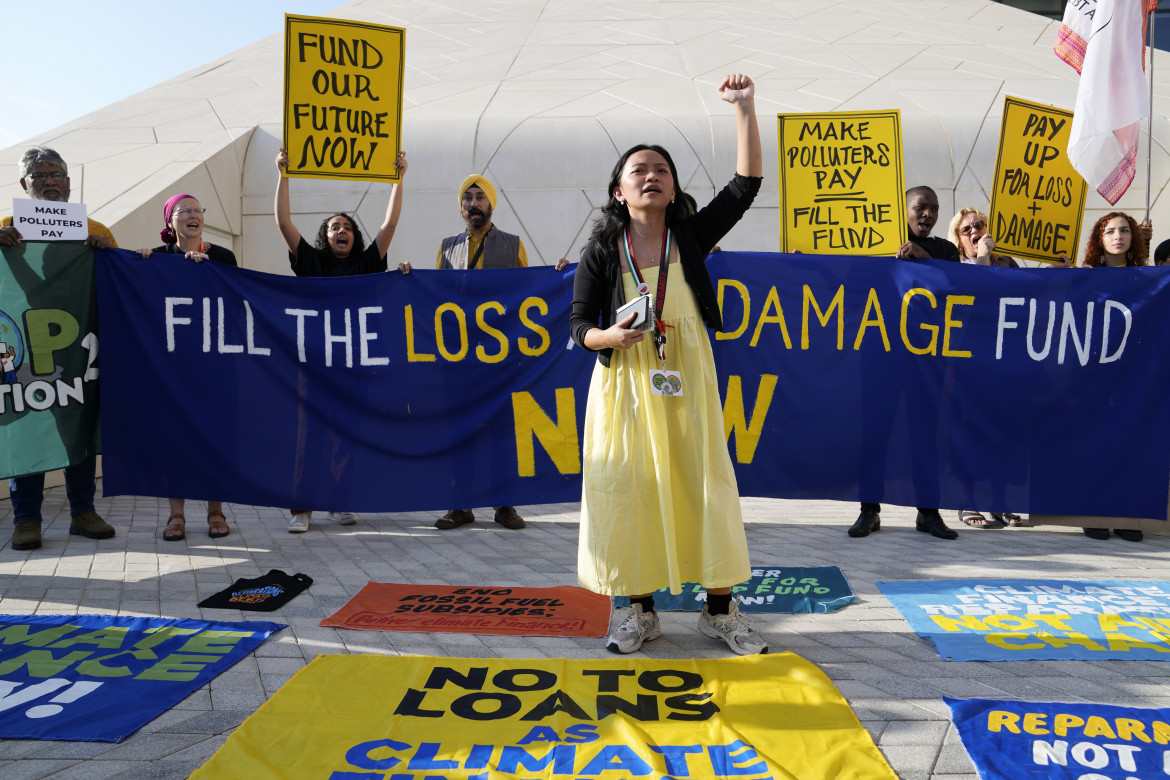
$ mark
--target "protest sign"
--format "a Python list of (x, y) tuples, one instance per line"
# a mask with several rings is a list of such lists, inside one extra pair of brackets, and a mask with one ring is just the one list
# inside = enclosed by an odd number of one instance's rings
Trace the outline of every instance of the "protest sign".
[(610, 610), (610, 598), (577, 587), (563, 586), (537, 588), (531, 587), (448, 586), (378, 583), (370, 582), (337, 612), (321, 621), (319, 625), (358, 629), (531, 636), (602, 636), (607, 629)]
[(15, 247), (3, 247), (0, 274), (0, 478), (38, 473), (73, 465), (98, 452), (98, 346), (93, 257), (90, 248), (82, 245), (25, 241)]
[[(841, 571), (836, 567), (791, 567), (766, 566), (753, 568), (750, 580), (731, 588), (737, 597), (740, 611), (747, 613), (827, 613), (845, 606), (855, 598)], [(653, 593), (655, 609), (659, 611), (700, 611), (706, 600), (706, 591), (700, 583), (684, 583), (681, 594), (672, 594), (667, 587)], [(616, 598), (616, 606), (626, 606), (630, 603), (627, 596)]]
[(196, 780), (289, 778), (445, 778), (449, 780), (596, 778), (631, 780), (638, 778), (832, 778), (836, 780), (892, 780), (896, 777), (847, 703), (823, 672), (797, 655), (783, 654), (716, 660), (653, 660), (645, 658), (610, 660), (441, 658), (418, 656), (321, 656), (299, 672), (229, 737), (217, 753), (191, 776)]
[(782, 251), (832, 255), (893, 255), (907, 239), (906, 214), (901, 147), (900, 111), (891, 111), (778, 114), (778, 153), (780, 172), (780, 244)]
[(120, 742), (240, 660), (285, 625), (266, 622), (218, 622), (184, 619), (139, 618), (89, 615), (1, 615), (0, 620), (0, 734), (1, 738)]
[[(320, 279), (271, 275), (217, 264), (144, 260), (128, 252), (97, 252), (101, 307), (104, 488), (106, 495), (217, 496), (234, 503), (377, 512), (568, 502), (581, 499), (582, 425), (595, 358), (568, 339), (574, 270), (425, 271)], [(1055, 274), (1047, 269), (993, 269), (931, 260), (876, 263), (868, 259), (721, 252), (708, 260), (726, 327), (712, 342), (740, 495), (874, 501), (913, 506), (977, 506), (992, 511), (1166, 518), (1169, 465), (1170, 409), (1157, 392), (1131, 394), (1116, 404), (1117, 388), (1170, 386), (1170, 363), (1161, 358), (1162, 333), (1170, 332), (1170, 274), (1163, 268), (1116, 269), (1107, 274)], [(1067, 453), (1106, 451), (1125, 441), (1127, 459), (1103, 459), (1091, 469), (1068, 469)]]
[(1062, 253), (1075, 260), (1087, 185), (1071, 164), (1066, 153), (1072, 122), (1072, 112), (1007, 96), (1004, 105), (994, 183), (992, 188), (989, 231), (996, 242), (996, 252), (1014, 257), (1057, 263)]
[(1016, 780), (1041, 777), (1053, 780), (1132, 780), (1165, 776), (1170, 765), (1170, 710), (1127, 707), (1093, 703), (1066, 703), (1003, 701), (978, 699), (961, 700), (944, 697), (960, 739), (976, 768), (981, 780)]
[(890, 600), (918, 635), (933, 642), (944, 660), (958, 661), (1051, 660), (1170, 660), (1170, 582), (1135, 581), (962, 580), (958, 581), (878, 582), (879, 589)]
[(289, 156), (287, 176), (396, 182), (399, 177), (396, 166), (401, 130), (405, 31), (401, 28), (359, 22), (285, 14), (284, 146)]
[(24, 240), (35, 241), (84, 241), (89, 234), (85, 204), (17, 198), (13, 200), (13, 227), (17, 228)]

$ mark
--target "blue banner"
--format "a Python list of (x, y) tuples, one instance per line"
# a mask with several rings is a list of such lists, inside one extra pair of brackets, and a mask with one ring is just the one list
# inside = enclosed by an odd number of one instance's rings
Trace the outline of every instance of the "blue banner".
[(1147, 581), (968, 580), (880, 582), (876, 584), (918, 635), (934, 643), (944, 661), (1075, 660), (1170, 660), (1170, 583)]
[(0, 738), (120, 742), (240, 660), (285, 625), (268, 622), (213, 622), (200, 620), (120, 617), (90, 615), (34, 616), (0, 615)]
[[(853, 602), (855, 597), (842, 572), (836, 567), (793, 567), (763, 566), (753, 568), (751, 579), (731, 588), (738, 599), (740, 611), (751, 613), (826, 613), (837, 610)], [(672, 594), (667, 587), (654, 592), (654, 606), (657, 611), (701, 611), (706, 601), (706, 591), (700, 583), (684, 583), (681, 594)], [(629, 606), (629, 597), (621, 596), (616, 599), (617, 606)]]
[(1052, 780), (1099, 780), (1164, 777), (1170, 736), (1170, 710), (1134, 708), (1091, 703), (1048, 703), (974, 699), (961, 700), (944, 697), (963, 745), (975, 765), (981, 780), (1021, 780), (1025, 778), (1046, 778)]
[[(580, 431), (594, 358), (570, 342), (567, 332), (574, 270), (424, 271), (326, 279), (283, 277), (170, 257), (139, 258), (125, 251), (98, 252), (106, 491), (339, 511), (394, 511), (574, 501), (580, 499)], [(1002, 511), (1166, 518), (1170, 463), (1170, 410), (1161, 393), (1170, 384), (1170, 365), (1160, 354), (1170, 323), (1170, 275), (1162, 267), (1100, 271), (983, 268), (942, 262), (724, 252), (710, 258), (727, 331), (712, 340), (724, 392), (725, 424), (742, 495), (872, 501)]]

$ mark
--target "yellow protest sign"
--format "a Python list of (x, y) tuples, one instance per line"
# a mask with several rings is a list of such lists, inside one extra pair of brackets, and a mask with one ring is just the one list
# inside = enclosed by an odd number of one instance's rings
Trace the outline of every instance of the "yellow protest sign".
[(359, 22), (285, 14), (285, 48), (284, 146), (289, 156), (288, 177), (398, 181), (396, 162), (400, 142), (405, 31), (401, 28)]
[(1073, 117), (1071, 112), (1007, 96), (1005, 100), (995, 174), (991, 198), (990, 231), (996, 243), (996, 252), (1010, 256), (1048, 262), (1058, 262), (1062, 253), (1075, 260), (1087, 187), (1083, 179), (1070, 164), (1066, 153)]
[(792, 653), (714, 660), (628, 658), (613, 660), (526, 659), (470, 659), (409, 656), (322, 656), (300, 671), (229, 737), (223, 747), (193, 775), (194, 779), (320, 777), (446, 778), (450, 780), (581, 777), (630, 780), (652, 777), (693, 778), (734, 777), (746, 780), (786, 777), (883, 780), (896, 777), (842, 696), (820, 669)]
[(780, 174), (780, 241), (782, 251), (822, 254), (867, 255), (893, 255), (907, 239), (899, 110), (864, 112), (837, 112), (825, 114), (778, 114), (778, 151)]

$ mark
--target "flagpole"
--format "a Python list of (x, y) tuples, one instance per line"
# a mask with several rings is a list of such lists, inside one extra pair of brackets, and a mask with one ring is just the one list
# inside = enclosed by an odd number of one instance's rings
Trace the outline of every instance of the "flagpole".
[(1148, 12), (1148, 34), (1149, 42), (1148, 47), (1150, 54), (1149, 73), (1149, 93), (1150, 105), (1147, 134), (1147, 170), (1145, 222), (1149, 222), (1150, 216), (1152, 152), (1153, 140), (1152, 129), (1153, 123), (1154, 83), (1154, 52), (1155, 32), (1154, 28), (1157, 5), (1155, 2), (1153, 9)]

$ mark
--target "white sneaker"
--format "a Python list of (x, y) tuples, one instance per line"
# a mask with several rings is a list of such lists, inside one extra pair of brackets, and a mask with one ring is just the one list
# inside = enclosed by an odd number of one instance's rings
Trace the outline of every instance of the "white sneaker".
[(358, 518), (356, 514), (349, 512), (330, 512), (329, 516), (333, 521), (339, 525), (346, 526), (355, 524), (358, 522)]
[[(613, 653), (626, 654), (635, 652), (642, 646), (645, 636), (643, 626), (645, 621), (653, 615), (644, 615), (640, 604), (613, 609), (611, 614), (610, 627), (606, 637), (606, 649)], [(659, 629), (658, 636), (662, 635)]]
[(640, 613), (639, 622), (642, 632), (642, 638), (643, 642), (651, 641), (660, 638), (662, 634), (659, 617), (656, 611), (652, 611), (648, 613), (644, 612)]
[(311, 512), (296, 513), (292, 515), (288, 525), (288, 529), (289, 533), (303, 533), (309, 531), (311, 516)]
[(710, 615), (705, 604), (698, 619), (698, 630), (707, 637), (724, 640), (732, 651), (740, 655), (765, 654), (769, 651), (766, 642), (741, 615), (738, 609), (737, 602), (733, 599), (728, 615)]

